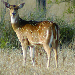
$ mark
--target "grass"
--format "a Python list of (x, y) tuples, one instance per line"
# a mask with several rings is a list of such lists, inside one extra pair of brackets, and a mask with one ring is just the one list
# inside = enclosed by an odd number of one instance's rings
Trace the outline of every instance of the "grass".
[[(46, 68), (47, 58), (46, 52), (43, 51), (45, 50), (41, 50), (39, 54), (38, 55), (37, 57), (36, 54), (36, 51), (35, 53), (36, 58), (35, 56), (35, 65), (34, 67), (32, 66), (29, 54), (29, 49), (27, 52), (27, 56), (26, 67), (23, 67), (22, 64), (22, 59), (23, 59), (22, 57), (21, 50), (19, 49), (12, 50), (8, 49), (0, 49), (0, 75), (74, 75), (75, 73), (75, 51), (71, 50), (67, 48), (64, 48), (64, 49), (60, 51), (59, 49), (58, 54), (58, 68), (55, 67), (54, 53), (52, 50), (51, 55), (51, 59), (50, 63), (51, 61), (49, 69)], [(63, 58), (64, 60), (64, 65), (63, 62)]]

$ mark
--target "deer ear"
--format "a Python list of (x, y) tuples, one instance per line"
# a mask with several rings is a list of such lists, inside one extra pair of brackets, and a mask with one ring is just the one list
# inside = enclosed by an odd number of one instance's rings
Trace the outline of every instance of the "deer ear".
[(25, 3), (23, 3), (19, 5), (18, 6), (19, 9), (23, 7)]
[(6, 7), (9, 8), (10, 6), (10, 4), (6, 2), (4, 2)]

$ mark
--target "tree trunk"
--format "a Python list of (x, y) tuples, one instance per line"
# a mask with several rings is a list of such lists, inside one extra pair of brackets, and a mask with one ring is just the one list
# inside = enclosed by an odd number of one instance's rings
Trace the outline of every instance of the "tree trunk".
[(42, 12), (42, 16), (43, 14), (45, 18), (46, 16), (46, 0), (36, 0), (36, 7), (39, 12)]

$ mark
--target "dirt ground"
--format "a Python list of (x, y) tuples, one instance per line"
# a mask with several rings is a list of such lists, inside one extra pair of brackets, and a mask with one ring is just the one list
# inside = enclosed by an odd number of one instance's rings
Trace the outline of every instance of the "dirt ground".
[(24, 68), (22, 65), (22, 58), (23, 60), (22, 55), (21, 49), (11, 49), (13, 50), (9, 49), (0, 49), (0, 75), (75, 75), (75, 50), (71, 50), (71, 49), (66, 48), (62, 50), (58, 50), (58, 68), (55, 67), (55, 66), (54, 51), (51, 51), (51, 56), (50, 65), (49, 69), (46, 68), (47, 58), (47, 57), (46, 53), (43, 49), (39, 51), (38, 55), (37, 55), (35, 50), (35, 66), (32, 66), (31, 60), (30, 57), (29, 53), (30, 55), (29, 49), (27, 52), (27, 58), (26, 65)]

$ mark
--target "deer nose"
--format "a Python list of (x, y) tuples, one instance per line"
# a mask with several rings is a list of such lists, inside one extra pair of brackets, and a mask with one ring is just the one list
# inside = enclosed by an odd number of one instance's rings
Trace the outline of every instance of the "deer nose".
[(12, 16), (16, 15), (16, 13), (11, 13), (14, 15)]

